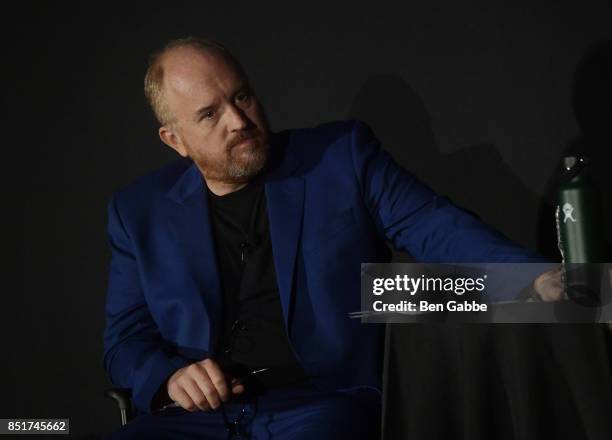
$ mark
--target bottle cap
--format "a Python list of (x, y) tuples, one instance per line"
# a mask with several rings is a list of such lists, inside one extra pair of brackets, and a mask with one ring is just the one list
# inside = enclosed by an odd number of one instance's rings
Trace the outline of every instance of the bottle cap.
[(586, 156), (578, 155), (580, 156), (565, 156), (562, 161), (563, 165), (563, 172), (561, 178), (561, 182), (568, 182), (580, 174), (590, 163), (590, 159)]
[(576, 156), (567, 156), (563, 158), (563, 166), (565, 170), (569, 170), (575, 166), (578, 159)]

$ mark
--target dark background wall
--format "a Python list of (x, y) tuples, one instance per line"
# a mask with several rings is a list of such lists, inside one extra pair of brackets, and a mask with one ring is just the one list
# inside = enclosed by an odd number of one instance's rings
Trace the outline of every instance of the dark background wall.
[[(612, 6), (609, 1), (545, 2), (405, 2), (401, 4), (359, 1), (313, 4), (233, 2), (168, 3), (163, 7), (102, 2), (14, 6), (4, 14), (3, 57), (5, 112), (2, 187), (6, 263), (2, 310), (2, 344), (0, 417), (70, 417), (74, 435), (105, 434), (118, 425), (116, 409), (101, 396), (108, 383), (102, 367), (102, 337), (108, 253), (106, 245), (106, 204), (113, 191), (175, 157), (159, 140), (155, 122), (144, 101), (142, 83), (148, 55), (170, 39), (195, 33), (221, 41), (242, 60), (264, 105), (274, 130), (314, 125), (334, 119), (361, 118), (370, 124), (387, 149), (405, 166), (431, 185), (525, 246), (554, 256), (554, 226), (549, 201), (558, 162), (565, 151), (588, 150), (596, 159), (598, 184), (610, 194), (610, 154)], [(610, 203), (606, 212), (608, 241), (612, 240)]]

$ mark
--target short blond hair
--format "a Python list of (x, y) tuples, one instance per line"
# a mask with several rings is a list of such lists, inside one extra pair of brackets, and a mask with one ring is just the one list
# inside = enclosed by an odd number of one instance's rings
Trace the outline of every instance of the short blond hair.
[(215, 50), (224, 56), (232, 62), (242, 71), (241, 66), (233, 56), (224, 46), (217, 42), (210, 39), (194, 36), (190, 36), (184, 38), (174, 39), (165, 44), (162, 49), (156, 52), (150, 56), (148, 66), (144, 80), (144, 92), (148, 102), (152, 109), (154, 114), (160, 125), (167, 125), (174, 122), (174, 118), (163, 96), (163, 91), (164, 69), (161, 61), (164, 54), (173, 49), (183, 47), (190, 47), (204, 51)]

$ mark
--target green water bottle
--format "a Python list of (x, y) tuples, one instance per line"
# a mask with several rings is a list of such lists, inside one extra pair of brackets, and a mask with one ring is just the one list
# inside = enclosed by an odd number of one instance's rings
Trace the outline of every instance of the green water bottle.
[(560, 250), (564, 263), (598, 263), (601, 256), (601, 242), (598, 230), (597, 201), (594, 194), (594, 190), (589, 177), (589, 159), (583, 156), (568, 156), (563, 159), (563, 171), (557, 195), (556, 217)]
[(558, 244), (565, 270), (565, 279), (568, 297), (584, 305), (595, 305), (599, 302), (597, 297), (599, 273), (599, 265), (601, 257), (601, 235), (599, 231), (599, 213), (594, 189), (589, 177), (589, 158), (582, 156), (569, 156), (563, 158), (563, 170), (557, 194), (556, 219)]

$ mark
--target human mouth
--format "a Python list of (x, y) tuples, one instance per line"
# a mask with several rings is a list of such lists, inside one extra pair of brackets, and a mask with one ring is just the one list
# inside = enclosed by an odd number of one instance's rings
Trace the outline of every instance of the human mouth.
[(235, 147), (243, 147), (252, 144), (253, 139), (252, 138), (248, 138), (235, 145)]
[(252, 147), (254, 143), (256, 136), (250, 136), (239, 141), (233, 145), (231, 149), (238, 147), (239, 148), (244, 148), (250, 146)]

